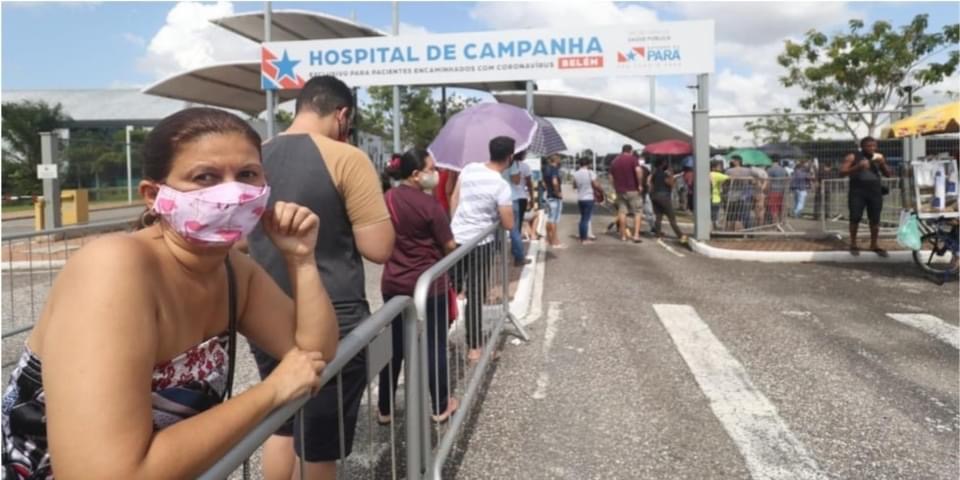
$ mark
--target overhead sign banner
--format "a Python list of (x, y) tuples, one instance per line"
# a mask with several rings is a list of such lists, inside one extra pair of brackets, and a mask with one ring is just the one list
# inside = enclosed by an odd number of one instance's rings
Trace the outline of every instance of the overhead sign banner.
[(497, 31), (465, 33), (262, 43), (261, 76), (263, 89), (298, 89), (312, 76), (333, 75), (352, 86), (421, 85), (615, 76), (640, 76), (712, 73), (714, 69), (714, 21), (686, 21), (639, 25), (616, 25), (566, 30), (550, 29)]

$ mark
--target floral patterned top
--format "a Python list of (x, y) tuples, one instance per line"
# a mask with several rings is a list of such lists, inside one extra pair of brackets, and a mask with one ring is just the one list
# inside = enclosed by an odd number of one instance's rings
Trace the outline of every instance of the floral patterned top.
[[(222, 401), (227, 388), (228, 352), (229, 334), (226, 332), (206, 340), (171, 359), (155, 366), (152, 375), (152, 411), (154, 431), (159, 430), (211, 408)], [(27, 346), (11, 376), (11, 381), (3, 397), (2, 408), (3, 457), (4, 479), (53, 479), (53, 474), (47, 449), (45, 398), (41, 377), (41, 361)]]

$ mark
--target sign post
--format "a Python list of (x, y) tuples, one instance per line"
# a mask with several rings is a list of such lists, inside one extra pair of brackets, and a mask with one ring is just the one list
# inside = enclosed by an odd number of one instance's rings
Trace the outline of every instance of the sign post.
[(693, 115), (694, 150), (695, 160), (695, 177), (694, 186), (695, 193), (694, 204), (695, 226), (695, 238), (699, 241), (709, 240), (712, 226), (711, 216), (710, 181), (709, 173), (710, 167), (709, 118), (709, 74), (700, 74), (697, 78), (697, 84), (698, 100)]
[(57, 170), (58, 164), (58, 150), (57, 142), (58, 138), (54, 132), (41, 132), (41, 163), (38, 167), (38, 178), (42, 179), (44, 206), (44, 229), (48, 230), (58, 228), (62, 226), (61, 213), (60, 185)]

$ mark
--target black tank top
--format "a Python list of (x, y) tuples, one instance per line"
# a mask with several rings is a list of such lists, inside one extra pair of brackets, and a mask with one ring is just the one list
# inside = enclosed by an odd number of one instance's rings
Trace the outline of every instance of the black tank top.
[(652, 176), (653, 192), (654, 194), (659, 193), (671, 193), (671, 187), (667, 183), (667, 179), (668, 173), (664, 170), (660, 169), (656, 169)]
[[(870, 168), (866, 170), (862, 170), (850, 175), (850, 190), (881, 191), (881, 176), (878, 167), (872, 161)], [(856, 151), (854, 165), (858, 165), (863, 160), (867, 158), (862, 151)]]
[[(271, 188), (269, 208), (277, 201), (294, 202), (309, 208), (319, 216), (320, 227), (315, 254), (321, 278), (337, 314), (341, 337), (345, 335), (361, 320), (370, 314), (366, 299), (363, 261), (356, 245), (352, 226), (343, 201), (319, 149), (308, 134), (280, 135), (263, 146), (263, 163), (266, 177)], [(291, 285), (284, 258), (259, 225), (249, 237), (250, 255), (266, 270), (283, 290), (292, 297)]]

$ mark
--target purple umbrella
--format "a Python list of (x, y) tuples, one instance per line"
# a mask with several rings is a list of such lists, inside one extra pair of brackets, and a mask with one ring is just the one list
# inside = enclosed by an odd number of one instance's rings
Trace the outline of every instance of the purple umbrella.
[(538, 129), (538, 124), (527, 111), (511, 105), (496, 103), (482, 103), (469, 108), (451, 117), (427, 149), (439, 167), (460, 171), (469, 163), (489, 161), (489, 141), (498, 136), (508, 136), (516, 141), (515, 152), (524, 151), (528, 149)]

